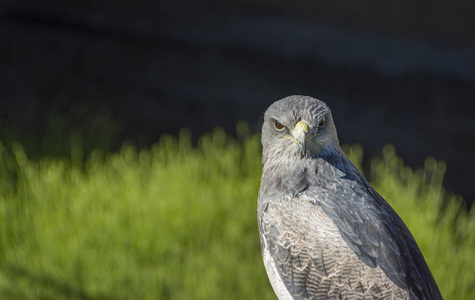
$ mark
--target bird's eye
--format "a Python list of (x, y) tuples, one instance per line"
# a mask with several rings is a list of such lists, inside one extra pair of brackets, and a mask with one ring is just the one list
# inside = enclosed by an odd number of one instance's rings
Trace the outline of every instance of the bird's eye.
[(323, 117), (319, 123), (318, 125), (319, 127), (323, 127), (324, 126), (326, 121), (325, 117)]
[(284, 124), (283, 126), (280, 122), (276, 121), (274, 123), (275, 128), (280, 131), (284, 129)]

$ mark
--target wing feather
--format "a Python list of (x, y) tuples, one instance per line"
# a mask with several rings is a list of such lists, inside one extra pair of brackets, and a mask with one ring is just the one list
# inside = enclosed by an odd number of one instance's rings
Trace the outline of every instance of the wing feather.
[[(398, 299), (395, 295), (401, 294), (400, 288), (387, 278), (379, 267), (372, 268), (360, 260), (353, 250), (345, 242), (337, 226), (325, 213), (320, 206), (310, 201), (306, 197), (302, 196), (291, 201), (282, 199), (282, 201), (270, 202), (260, 218), (261, 239), (265, 239), (266, 249), (272, 259), (275, 268), (287, 290), (294, 299), (320, 299), (324, 298), (335, 299), (377, 299), (384, 292)], [(409, 300), (407, 292), (403, 290), (403, 295)], [(272, 282), (274, 289), (276, 283)], [(271, 266), (266, 265), (266, 269)]]
[(263, 253), (267, 253), (273, 262), (265, 265), (269, 274), (270, 267), (279, 276), (279, 280), (271, 281), (275, 290), (278, 283), (295, 299), (345, 298), (358, 299), (442, 299), (438, 288), (412, 235), (399, 217), (389, 205), (366, 181), (349, 160), (341, 164), (347, 166), (346, 173), (325, 160), (312, 160), (313, 165), (309, 165), (303, 168), (308, 174), (300, 173), (296, 178), (305, 182), (305, 190), (279, 186), (274, 189), (270, 186), (262, 185), (258, 203), (258, 219)]

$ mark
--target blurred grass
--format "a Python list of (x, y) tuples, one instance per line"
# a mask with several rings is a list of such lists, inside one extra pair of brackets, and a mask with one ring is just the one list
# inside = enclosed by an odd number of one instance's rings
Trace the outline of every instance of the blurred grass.
[[(239, 139), (232, 139), (219, 129), (199, 138), (198, 146), (191, 146), (191, 132), (183, 129), (178, 138), (164, 135), (158, 143), (149, 148), (137, 149), (130, 145), (124, 145), (119, 153), (105, 154), (95, 149), (84, 162), (80, 143), (73, 144), (70, 158), (44, 158), (38, 161), (30, 160), (20, 144), (13, 144), (12, 150), (0, 145), (0, 299), (276, 299), (268, 280), (261, 260), (256, 219), (256, 204), (261, 172), (259, 137), (248, 133), (247, 125), (241, 122), (237, 128)], [(427, 160), (424, 170), (414, 171), (404, 165), (392, 146), (385, 148), (383, 157), (372, 160), (370, 178), (373, 185), (391, 204), (410, 228), (422, 250), (445, 298), (450, 299), (475, 299), (474, 274), (475, 218), (462, 207), (460, 198), (450, 197), (444, 202), (443, 177), (446, 165), (433, 159)], [(351, 159), (360, 167), (362, 159), (361, 146), (345, 147)]]

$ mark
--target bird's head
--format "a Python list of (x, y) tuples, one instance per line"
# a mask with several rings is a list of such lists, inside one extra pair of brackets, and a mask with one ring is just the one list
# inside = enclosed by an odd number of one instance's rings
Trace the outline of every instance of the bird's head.
[(301, 159), (307, 157), (317, 157), (333, 150), (339, 144), (336, 131), (330, 110), (324, 102), (307, 96), (289, 96), (274, 103), (268, 108), (265, 114), (262, 132), (263, 158), (264, 163), (271, 157), (285, 159)]

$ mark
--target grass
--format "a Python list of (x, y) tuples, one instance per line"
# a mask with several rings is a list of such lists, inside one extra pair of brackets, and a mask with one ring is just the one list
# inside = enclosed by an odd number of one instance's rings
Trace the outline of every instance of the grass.
[[(136, 149), (131, 145), (124, 145), (119, 153), (105, 154), (98, 150), (93, 151), (85, 162), (81, 159), (82, 153), (80, 146), (73, 147), (70, 158), (46, 158), (36, 161), (30, 160), (20, 144), (14, 144), (12, 150), (0, 146), (0, 299), (276, 299), (268, 280), (261, 260), (256, 219), (256, 204), (261, 172), (259, 137), (247, 134), (246, 124), (238, 124), (238, 140), (229, 137), (221, 129), (200, 137), (197, 146), (191, 146), (191, 133), (183, 129), (178, 138), (163, 136), (159, 142), (150, 148)], [(442, 182), (445, 164), (428, 159), (424, 170), (414, 171), (404, 166), (392, 147), (386, 147), (382, 158), (373, 159), (369, 176), (373, 185), (390, 202), (412, 231), (421, 248), (446, 299), (475, 299), (474, 276), (475, 218), (463, 208), (460, 198), (450, 196), (445, 202)], [(362, 147), (354, 146), (345, 149), (356, 165), (361, 165)]]

